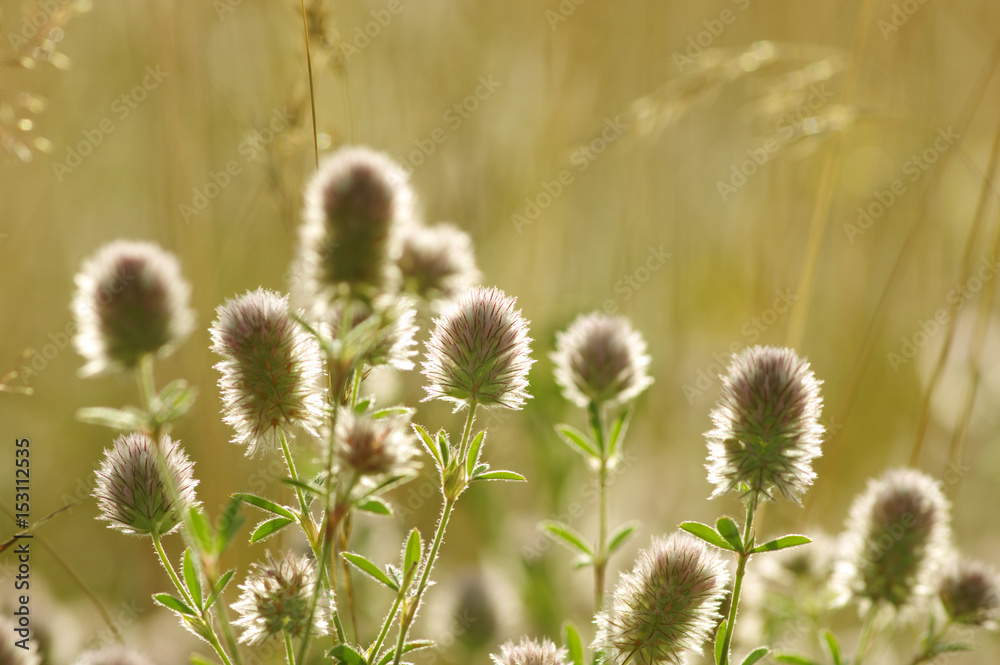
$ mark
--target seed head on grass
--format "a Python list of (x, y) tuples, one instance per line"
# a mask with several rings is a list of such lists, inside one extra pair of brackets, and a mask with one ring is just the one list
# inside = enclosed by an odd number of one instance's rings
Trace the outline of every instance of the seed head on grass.
[(950, 619), (959, 624), (990, 629), (996, 629), (1000, 614), (1000, 578), (995, 570), (980, 562), (963, 560), (951, 566), (939, 581), (938, 595)]
[(149, 659), (134, 649), (121, 645), (114, 645), (86, 652), (79, 656), (73, 665), (153, 665)]
[(296, 424), (313, 431), (321, 422), (323, 405), (320, 381), (323, 370), (317, 343), (292, 317), (286, 297), (262, 288), (225, 303), (217, 309), (218, 316), (211, 328), (212, 350), (224, 358), (216, 366), (222, 374), (219, 382), (224, 405), (224, 421), (235, 428), (233, 442), (246, 446), (248, 457), (274, 446), (281, 432), (288, 433)]
[(476, 264), (472, 241), (469, 234), (450, 224), (442, 223), (432, 226), (414, 224), (406, 226), (402, 235), (401, 252), (398, 261), (405, 289), (429, 302), (452, 299), (478, 282), (480, 276)]
[(491, 654), (491, 659), (495, 665), (569, 665), (569, 659), (565, 649), (560, 648), (550, 640), (545, 639), (541, 642), (524, 637), (517, 645), (510, 641), (501, 646), (500, 655)]
[(85, 262), (75, 278), (76, 290), (72, 303), (72, 309), (77, 325), (74, 347), (88, 362), (80, 371), (81, 376), (92, 376), (136, 367), (143, 356), (151, 354), (166, 356), (188, 336), (193, 327), (193, 314), (189, 306), (190, 288), (182, 277), (177, 259), (152, 242), (115, 241), (103, 247)]
[(347, 147), (338, 151), (325, 160), (307, 188), (305, 220), (301, 228), (301, 243), (296, 268), (300, 273), (297, 277), (308, 299), (328, 303), (345, 296), (366, 301), (393, 288), (398, 280), (396, 264), (400, 226), (411, 223), (413, 198), (405, 172), (388, 156), (365, 147)]
[(458, 410), (473, 402), (486, 407), (497, 406), (518, 410), (529, 399), (527, 375), (531, 365), (528, 325), (519, 310), (515, 309), (516, 300), (496, 288), (477, 287), (466, 292), (446, 307), (441, 316), (434, 321), (435, 328), (426, 344), (426, 359), (422, 366), (427, 382), (425, 400), (440, 399), (453, 402)]
[(599, 311), (577, 317), (565, 332), (557, 333), (555, 352), (551, 356), (555, 366), (555, 376), (565, 398), (583, 409), (592, 402), (612, 407), (632, 401), (654, 381), (648, 375), (649, 358), (645, 340), (626, 318), (609, 316)]
[(418, 451), (416, 439), (409, 425), (409, 416), (390, 416), (377, 419), (368, 414), (358, 414), (349, 409), (342, 409), (337, 421), (335, 435), (336, 454), (342, 468), (351, 470), (360, 476), (383, 476), (404, 474), (419, 467), (416, 458)]
[[(252, 645), (260, 645), (272, 637), (284, 633), (293, 638), (301, 637), (309, 624), (312, 595), (317, 583), (316, 567), (313, 560), (286, 552), (276, 557), (268, 553), (266, 561), (253, 563), (245, 581), (240, 587), (242, 593), (232, 608), (239, 616), (234, 624), (242, 629), (240, 642)], [(311, 634), (317, 636), (326, 635), (330, 608), (327, 594), (321, 591), (312, 622)]]
[(736, 489), (750, 501), (773, 498), (774, 489), (785, 498), (797, 503), (816, 477), (811, 464), (821, 453), (823, 427), (819, 422), (822, 406), (820, 385), (807, 362), (790, 349), (756, 346), (746, 350), (734, 358), (723, 381), (720, 398), (710, 415), (715, 428), (705, 434), (708, 444), (708, 480), (716, 487), (713, 498)]
[(727, 569), (714, 551), (710, 551), (703, 542), (685, 533), (676, 533), (666, 538), (654, 538), (651, 547), (640, 552), (633, 571), (622, 576), (614, 591), (610, 608), (597, 616), (598, 630), (594, 648), (603, 653), (603, 662), (610, 665), (671, 663), (682, 664), (687, 653), (699, 650), (714, 629), (720, 617), (719, 608), (725, 594), (729, 576)]
[(875, 604), (901, 610), (920, 604), (936, 589), (937, 576), (950, 546), (949, 505), (936, 480), (918, 471), (910, 469), (892, 469), (878, 479), (870, 480), (866, 491), (857, 497), (851, 507), (831, 583), (841, 604), (853, 598), (859, 601), (863, 609)]
[(157, 463), (157, 443), (144, 434), (133, 433), (118, 436), (112, 449), (105, 451), (105, 457), (97, 471), (94, 493), (101, 514), (99, 518), (108, 522), (110, 527), (132, 535), (166, 535), (178, 527), (185, 511), (197, 504), (195, 488), (198, 483), (193, 476), (193, 464), (178, 444), (166, 436), (162, 437), (161, 443), (167, 468), (177, 493), (176, 504), (170, 497)]

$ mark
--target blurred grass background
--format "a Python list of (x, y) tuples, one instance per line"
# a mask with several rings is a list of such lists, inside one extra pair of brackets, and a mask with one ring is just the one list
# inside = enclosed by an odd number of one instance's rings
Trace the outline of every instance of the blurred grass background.
[[(318, 127), (324, 145), (366, 143), (410, 164), (425, 219), (454, 221), (473, 235), (484, 280), (518, 296), (534, 336), (533, 402), (490, 432), (489, 462), (523, 472), (531, 483), (473, 489), (458, 509), (419, 634), (452, 630), (457, 644), (439, 654), (447, 662), (482, 662), (499, 641), (522, 634), (557, 636), (562, 617), (588, 624), (591, 577), (568, 569), (569, 554), (556, 548), (525, 556), (541, 540), (535, 524), (577, 506), (583, 514), (568, 520), (589, 536), (597, 528), (583, 464), (552, 433), (553, 422), (583, 423), (557, 392), (548, 358), (556, 333), (581, 312), (604, 307), (630, 316), (649, 342), (656, 384), (640, 399), (627, 450), (635, 459), (613, 487), (612, 520), (641, 519), (642, 532), (612, 564), (612, 582), (651, 535), (739, 508), (731, 499), (710, 502), (703, 470), (708, 413), (718, 390), (718, 363), (735, 343), (795, 344), (823, 380), (830, 437), (805, 507), (769, 506), (761, 529), (837, 533), (851, 499), (872, 475), (909, 461), (921, 418), (929, 414), (919, 466), (946, 481), (960, 549), (995, 563), (1000, 537), (993, 512), (1000, 499), (998, 336), (992, 274), (969, 286), (961, 308), (949, 309), (968, 264), (996, 256), (997, 190), (987, 180), (1000, 111), (1000, 8), (988, 0), (959, 3), (718, 1), (704, 2), (505, 2), (375, 1), (309, 4)], [(88, 488), (110, 433), (73, 421), (77, 407), (137, 403), (132, 378), (77, 379), (81, 359), (65, 344), (74, 275), (84, 258), (115, 237), (156, 240), (181, 258), (200, 323), (194, 336), (158, 369), (158, 383), (183, 376), (200, 389), (195, 412), (175, 430), (196, 462), (200, 498), (214, 515), (230, 492), (263, 488), (283, 493), (272, 460), (245, 460), (222, 422), (207, 328), (224, 299), (260, 285), (284, 291), (301, 209), (300, 189), (314, 166), (301, 16), (297, 4), (240, 0), (144, 5), (109, 0), (63, 25), (54, 36), (73, 67), (0, 68), (4, 137), (48, 138), (51, 153), (2, 160), (0, 368), (13, 367), (21, 350), (34, 348), (37, 373), (26, 378), (35, 395), (0, 395), (0, 429), (5, 440), (32, 439), (33, 515), (40, 516), (76, 496), (83, 504), (43, 529), (54, 549), (98, 593), (114, 616), (133, 606), (139, 619), (124, 631), (166, 664), (197, 646), (148, 597), (167, 585), (144, 540), (124, 538), (97, 523)], [(36, 550), (33, 573), (52, 597), (34, 619), (60, 629), (52, 662), (65, 662), (101, 628), (78, 588), (47, 552)], [(407, 520), (358, 524), (355, 546), (388, 561), (409, 524), (432, 530), (438, 498), (419, 501), (420, 480), (395, 498), (421, 506)], [(960, 325), (928, 408), (922, 402), (946, 331), (926, 324), (941, 309)], [(3, 53), (15, 51), (27, 6), (3, 0)], [(390, 399), (419, 400), (420, 376), (372, 381)], [(465, 628), (448, 629), (451, 606), (459, 600), (495, 608)], [(384, 599), (361, 580), (362, 629), (372, 631)], [(897, 180), (904, 191), (865, 229), (857, 209), (886, 198)], [(432, 427), (460, 425), (446, 410), (421, 404), (418, 420)], [(228, 562), (241, 568), (263, 554), (263, 546), (240, 546)], [(0, 487), (12, 488), (12, 453), (0, 456)], [(16, 103), (22, 91), (46, 100), (37, 115)], [(101, 141), (67, 173), (68, 151)], [(913, 360), (897, 364), (904, 337), (920, 347)], [(933, 141), (950, 127), (961, 139), (939, 151)], [(973, 378), (977, 382), (973, 409), (964, 428), (962, 415)], [(961, 459), (948, 457), (956, 430), (964, 433)], [(929, 149), (936, 163), (925, 172), (912, 158)], [(734, 168), (753, 173), (730, 193)], [(986, 663), (994, 650), (953, 659)], [(152, 86), (147, 67), (167, 74)], [(24, 116), (34, 121), (29, 133), (16, 126)], [(213, 190), (232, 161), (229, 183)], [(764, 165), (744, 164), (765, 149)]]

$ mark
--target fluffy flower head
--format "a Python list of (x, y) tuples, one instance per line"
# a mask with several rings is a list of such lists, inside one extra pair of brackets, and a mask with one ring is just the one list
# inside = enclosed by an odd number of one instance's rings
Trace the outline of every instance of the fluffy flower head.
[(414, 224), (406, 226), (402, 235), (400, 256), (397, 262), (400, 269), (405, 289), (428, 301), (448, 300), (457, 296), (466, 289), (471, 288), (479, 281), (479, 272), (476, 266), (472, 240), (469, 234), (450, 224), (442, 223), (432, 226)]
[[(243, 629), (239, 642), (258, 646), (271, 637), (283, 633), (293, 638), (301, 637), (309, 623), (312, 596), (317, 580), (315, 563), (310, 559), (285, 552), (276, 558), (269, 553), (266, 561), (252, 564), (246, 580), (240, 587), (242, 592), (238, 601), (231, 606), (240, 617), (233, 623)], [(322, 591), (313, 617), (312, 634), (317, 636), (327, 634), (329, 600)]]
[(949, 569), (939, 582), (938, 595), (948, 615), (954, 622), (965, 625), (983, 627), (991, 629), (995, 628), (1000, 617), (1000, 579), (996, 571), (982, 563), (971, 561), (961, 561)]
[(511, 640), (501, 646), (500, 655), (491, 655), (491, 659), (495, 665), (568, 665), (569, 659), (565, 649), (560, 648), (550, 640), (545, 639), (540, 643), (536, 640), (524, 638), (516, 646)]
[(133, 649), (120, 645), (112, 645), (100, 649), (86, 652), (80, 656), (74, 661), (74, 665), (152, 665), (152, 661)]
[(358, 414), (349, 409), (342, 409), (337, 421), (335, 436), (336, 455), (342, 467), (353, 471), (360, 476), (395, 475), (415, 469), (418, 449), (415, 437), (409, 426), (409, 416), (389, 416), (376, 419), (370, 414)]

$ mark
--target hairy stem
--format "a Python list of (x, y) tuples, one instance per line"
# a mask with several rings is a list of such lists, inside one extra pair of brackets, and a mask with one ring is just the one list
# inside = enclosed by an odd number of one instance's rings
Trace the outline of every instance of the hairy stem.
[(377, 662), (377, 657), (382, 646), (386, 638), (404, 597), (405, 589), (401, 588), (394, 601), (384, 621), (380, 631), (375, 641), (366, 652), (366, 660), (369, 662)]
[(731, 657), (731, 646), (737, 615), (742, 583), (750, 556), (749, 552), (752, 544), (752, 526), (757, 504), (757, 497), (753, 496), (746, 502), (746, 518), (743, 535), (743, 552), (737, 554), (737, 569), (729, 613), (726, 624), (726, 632), (724, 636), (720, 665), (728, 665)]
[(861, 665), (865, 653), (871, 637), (877, 612), (877, 606), (873, 604), (868, 611), (862, 629), (857, 650), (857, 654), (855, 660), (855, 665)]

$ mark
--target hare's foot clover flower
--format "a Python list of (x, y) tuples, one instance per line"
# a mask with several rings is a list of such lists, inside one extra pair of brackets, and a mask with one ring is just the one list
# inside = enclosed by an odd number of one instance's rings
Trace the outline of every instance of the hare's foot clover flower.
[(429, 302), (435, 302), (453, 299), (478, 283), (480, 276), (476, 265), (472, 240), (467, 233), (450, 224), (441, 223), (433, 226), (414, 224), (405, 226), (402, 234), (401, 249), (397, 263), (401, 273), (404, 289)]
[(910, 469), (893, 469), (869, 483), (865, 492), (858, 496), (851, 507), (839, 557), (835, 564), (831, 585), (837, 591), (840, 604), (852, 598), (860, 601), (863, 609), (874, 606), (886, 606), (899, 610), (910, 608), (926, 599), (937, 588), (937, 578), (950, 546), (949, 505), (937, 481), (918, 471)]
[(224, 405), (224, 420), (235, 429), (234, 442), (246, 446), (249, 457), (261, 450), (273, 448), (280, 434), (287, 434), (296, 424), (313, 431), (320, 424), (323, 411), (321, 378), (323, 373), (318, 344), (292, 318), (287, 299), (271, 291), (258, 289), (218, 307), (218, 316), (211, 329), (212, 350), (224, 358), (216, 366), (222, 373), (219, 383)]
[(610, 665), (671, 663), (682, 664), (687, 653), (699, 650), (720, 620), (719, 610), (729, 579), (729, 573), (720, 558), (702, 542), (684, 533), (676, 533), (667, 538), (654, 538), (651, 547), (640, 552), (633, 572), (623, 575), (614, 591), (611, 608), (597, 616), (598, 633), (593, 647), (603, 654), (603, 663)]
[(79, 656), (73, 665), (152, 665), (152, 661), (138, 651), (122, 645), (112, 645), (96, 650), (88, 651)]
[(0, 617), (0, 662), (4, 665), (38, 665), (42, 662), (38, 654), (38, 644), (33, 638), (29, 637), (22, 642), (18, 639), (17, 624), (6, 617)]
[(370, 414), (357, 414), (353, 410), (343, 408), (337, 420), (335, 434), (335, 451), (341, 470), (354, 472), (358, 477), (373, 476), (393, 476), (409, 474), (420, 467), (415, 458), (418, 452), (416, 438), (409, 425), (409, 416), (388, 416), (377, 418)]
[(425, 400), (440, 399), (452, 402), (460, 409), (473, 404), (487, 407), (498, 406), (518, 410), (529, 400), (527, 375), (532, 363), (527, 323), (519, 310), (515, 309), (516, 300), (496, 288), (475, 287), (448, 305), (440, 317), (435, 320), (435, 329), (426, 344), (426, 359), (422, 366), (427, 381)]
[(710, 416), (715, 428), (705, 434), (708, 444), (708, 480), (716, 487), (713, 498), (735, 489), (755, 505), (762, 499), (772, 498), (774, 489), (785, 498), (797, 503), (816, 477), (811, 464), (821, 453), (823, 427), (819, 422), (822, 406), (820, 386), (807, 361), (797, 356), (792, 349), (756, 346), (746, 350), (734, 358), (723, 381), (720, 398)]
[(958, 624), (991, 629), (995, 629), (1000, 618), (1000, 578), (995, 570), (980, 562), (963, 560), (949, 568), (939, 582), (938, 595), (950, 620)]
[(412, 358), (416, 353), (416, 310), (411, 298), (385, 294), (374, 299), (371, 304), (354, 300), (339, 301), (328, 306), (321, 318), (321, 332), (331, 343), (329, 348), (336, 349), (340, 356), (336, 359), (347, 367), (359, 367), (365, 364), (373, 367), (386, 366), (403, 371), (410, 371), (414, 365)]
[(167, 355), (188, 336), (193, 327), (193, 314), (189, 306), (190, 288), (182, 277), (177, 259), (152, 242), (116, 241), (105, 246), (85, 262), (75, 279), (76, 289), (71, 308), (78, 326), (73, 346), (88, 362), (79, 372), (83, 377), (137, 367), (145, 355)]
[(643, 337), (626, 318), (608, 316), (599, 311), (577, 318), (565, 332), (557, 333), (556, 350), (551, 356), (555, 366), (555, 377), (566, 399), (584, 409), (591, 403), (612, 407), (629, 402), (643, 392), (653, 381), (648, 372), (650, 360)]
[(301, 241), (295, 277), (310, 304), (322, 306), (343, 297), (367, 301), (379, 294), (394, 290), (397, 284), (400, 226), (411, 223), (413, 196), (404, 170), (388, 156), (364, 147), (348, 147), (338, 151), (324, 161), (307, 189), (305, 219), (301, 229)]
[(541, 642), (525, 638), (516, 644), (510, 641), (501, 646), (500, 655), (491, 655), (491, 659), (495, 665), (568, 665), (569, 659), (565, 649), (560, 648), (550, 640), (545, 639)]
[(242, 591), (238, 601), (231, 606), (240, 617), (233, 624), (243, 629), (239, 641), (252, 645), (260, 645), (273, 636), (284, 634), (291, 638), (298, 638), (308, 632), (313, 635), (326, 635), (331, 606), (326, 593), (320, 589), (315, 612), (312, 611), (312, 599), (318, 583), (316, 566), (313, 560), (287, 553), (274, 557), (269, 552), (266, 561), (252, 564), (246, 580), (240, 587)]
[(110, 527), (132, 535), (151, 535), (155, 538), (170, 533), (178, 527), (186, 510), (197, 505), (194, 488), (199, 482), (193, 478), (193, 464), (178, 444), (165, 435), (160, 440), (164, 465), (171, 477), (168, 480), (176, 491), (175, 500), (163, 479), (157, 457), (157, 442), (143, 434), (133, 433), (118, 437), (112, 449), (105, 451), (105, 457), (96, 473), (94, 496), (97, 500), (102, 519), (108, 522)]

